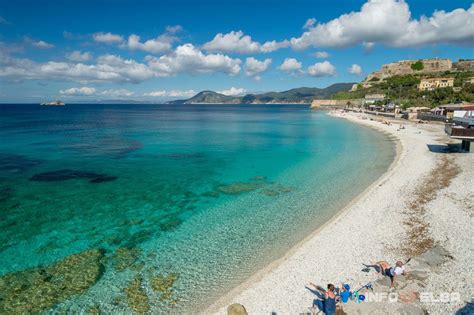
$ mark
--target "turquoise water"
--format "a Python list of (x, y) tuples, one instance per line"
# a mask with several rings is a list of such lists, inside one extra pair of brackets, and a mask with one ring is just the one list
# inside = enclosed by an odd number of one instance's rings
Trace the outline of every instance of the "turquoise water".
[[(49, 310), (81, 311), (94, 306), (105, 312), (131, 312), (129, 299), (125, 289), (138, 275), (152, 313), (181, 313), (206, 306), (281, 255), (331, 217), (339, 209), (385, 171), (394, 158), (394, 145), (387, 137), (369, 129), (296, 105), (245, 106), (93, 105), (73, 105), (57, 108), (28, 105), (0, 105), (0, 276), (40, 266), (49, 266), (71, 255), (91, 249), (103, 249), (105, 269), (96, 283), (79, 294), (58, 301)], [(177, 275), (168, 295), (153, 289), (152, 279), (158, 275)], [(129, 254), (124, 268), (117, 268), (117, 253), (124, 250)]]

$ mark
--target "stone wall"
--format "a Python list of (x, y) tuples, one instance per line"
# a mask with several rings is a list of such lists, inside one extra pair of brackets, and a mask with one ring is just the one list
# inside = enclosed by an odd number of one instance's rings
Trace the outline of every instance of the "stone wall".
[(453, 69), (459, 71), (474, 71), (474, 59), (461, 59), (457, 62), (453, 63)]
[(449, 59), (440, 59), (437, 58), (433, 59), (422, 59), (424, 67), (421, 71), (412, 70), (411, 65), (417, 62), (419, 60), (404, 60), (383, 65), (380, 71), (376, 71), (371, 74), (367, 77), (366, 81), (370, 81), (374, 76), (380, 79), (384, 79), (396, 75), (422, 74), (429, 73), (437, 72), (450, 71), (453, 67), (453, 62)]

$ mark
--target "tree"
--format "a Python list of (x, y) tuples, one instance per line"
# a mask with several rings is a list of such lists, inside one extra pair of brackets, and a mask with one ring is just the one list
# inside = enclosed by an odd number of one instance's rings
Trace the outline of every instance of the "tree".
[(420, 71), (424, 69), (424, 65), (423, 62), (419, 60), (420, 61), (414, 62), (416, 63), (411, 64), (411, 69), (415, 70), (416, 71)]

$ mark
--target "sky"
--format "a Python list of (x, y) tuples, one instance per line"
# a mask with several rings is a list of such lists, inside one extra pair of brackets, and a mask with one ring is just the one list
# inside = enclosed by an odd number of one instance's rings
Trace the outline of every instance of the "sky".
[(433, 58), (474, 59), (474, 2), (468, 1), (336, 0), (249, 1), (202, 0), (144, 1), (78, 0), (36, 1), (0, 1), (0, 103), (14, 102), (23, 103), (41, 102), (58, 98), (68, 102), (91, 102), (101, 100), (135, 100), (157, 102), (190, 97), (201, 90), (213, 90), (228, 95), (280, 91), (303, 86), (324, 87), (337, 82), (357, 82), (386, 63), (407, 59)]

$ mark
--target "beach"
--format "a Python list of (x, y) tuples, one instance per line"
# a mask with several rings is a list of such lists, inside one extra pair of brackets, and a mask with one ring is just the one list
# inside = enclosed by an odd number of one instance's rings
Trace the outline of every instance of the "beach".
[(209, 307), (205, 313), (227, 314), (227, 305), (238, 303), (244, 305), (249, 314), (294, 314), (307, 313), (315, 295), (304, 287), (311, 282), (325, 287), (327, 283), (350, 283), (352, 287), (358, 287), (379, 277), (373, 272), (362, 272), (363, 264), (384, 259), (392, 264), (397, 260), (404, 260), (419, 254), (435, 245), (439, 245), (448, 251), (452, 259), (430, 271), (424, 282), (425, 290), (436, 296), (443, 292), (458, 292), (461, 301), (422, 303), (422, 308), (431, 314), (446, 314), (455, 312), (472, 299), (472, 280), (474, 273), (472, 261), (473, 248), (474, 176), (474, 155), (454, 152), (446, 145), (451, 141), (444, 133), (444, 124), (420, 124), (403, 121), (404, 129), (400, 129), (399, 120), (388, 125), (381, 122), (385, 118), (357, 113), (331, 113), (339, 118), (374, 128), (397, 139), (397, 156), (387, 172), (376, 181), (328, 222), (290, 250), (285, 256), (269, 265)]

